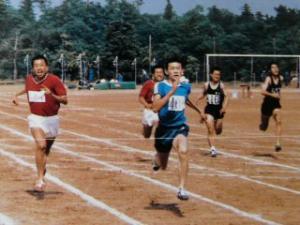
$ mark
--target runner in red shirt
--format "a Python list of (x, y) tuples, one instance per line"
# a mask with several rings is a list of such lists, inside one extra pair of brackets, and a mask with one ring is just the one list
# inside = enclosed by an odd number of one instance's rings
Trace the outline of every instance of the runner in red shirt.
[(139, 101), (144, 107), (142, 123), (143, 123), (143, 134), (145, 138), (150, 138), (152, 131), (153, 126), (157, 124), (158, 122), (158, 114), (152, 111), (153, 98), (154, 88), (155, 84), (163, 80), (164, 78), (164, 68), (158, 65), (154, 67), (152, 69), (152, 79), (145, 82), (140, 92), (139, 97)]
[(34, 190), (39, 192), (43, 192), (45, 188), (45, 182), (44, 178), (46, 171), (46, 162), (52, 146), (58, 133), (59, 125), (59, 121), (58, 112), (61, 104), (68, 104), (67, 95), (65, 87), (58, 77), (48, 72), (48, 61), (44, 56), (38, 55), (32, 59), (33, 74), (29, 74), (26, 79), (25, 88), (14, 96), (13, 103), (18, 106), (18, 96), (26, 93), (31, 113), (28, 117), (29, 126), (36, 145), (36, 149), (35, 154), (38, 177), (35, 185)]

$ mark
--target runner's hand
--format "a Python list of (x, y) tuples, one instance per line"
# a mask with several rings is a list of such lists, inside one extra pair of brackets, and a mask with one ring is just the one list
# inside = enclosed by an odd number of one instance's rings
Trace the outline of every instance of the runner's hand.
[(280, 94), (278, 93), (274, 93), (272, 96), (277, 99), (280, 99)]
[(177, 77), (172, 84), (172, 92), (175, 93), (177, 89), (180, 82), (180, 81), (179, 77)]
[(147, 103), (149, 104), (146, 105), (146, 109), (152, 109), (152, 104)]
[(52, 94), (52, 93), (49, 88), (44, 85), (42, 85), (43, 88), (42, 89), (45, 93), (46, 94)]
[(19, 101), (17, 96), (14, 96), (12, 102), (15, 106), (18, 106), (19, 105)]
[(220, 113), (221, 115), (226, 113), (226, 109), (224, 108), (223, 107), (220, 111)]
[(205, 122), (206, 122), (207, 118), (207, 116), (202, 114), (200, 114), (200, 122), (201, 124)]

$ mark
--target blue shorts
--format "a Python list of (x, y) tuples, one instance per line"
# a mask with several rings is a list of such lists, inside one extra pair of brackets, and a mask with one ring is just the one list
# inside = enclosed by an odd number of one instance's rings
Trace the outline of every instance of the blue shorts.
[(158, 153), (169, 153), (171, 150), (173, 145), (173, 141), (179, 134), (183, 135), (187, 137), (189, 132), (189, 127), (185, 124), (183, 124), (183, 125), (175, 127), (165, 127), (160, 125), (156, 128), (155, 135), (155, 147)]

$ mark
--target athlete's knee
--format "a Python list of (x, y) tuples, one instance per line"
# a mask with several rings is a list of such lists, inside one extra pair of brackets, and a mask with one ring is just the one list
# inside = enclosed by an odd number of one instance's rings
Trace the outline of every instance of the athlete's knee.
[(282, 125), (282, 121), (279, 117), (279, 120), (277, 117), (276, 121), (276, 125), (279, 125), (277, 126)]
[(144, 133), (143, 135), (145, 139), (149, 139), (151, 137), (151, 133)]
[(42, 141), (41, 140), (37, 141), (37, 148), (42, 151), (45, 152), (46, 152), (47, 148), (47, 146), (46, 141)]
[(165, 163), (161, 165), (160, 169), (162, 170), (166, 170), (167, 168), (167, 163)]
[(259, 129), (262, 131), (266, 131), (268, 127), (268, 123), (263, 122), (263, 124), (262, 122), (259, 126)]
[(261, 123), (259, 127), (260, 130), (262, 131), (266, 131), (268, 128), (268, 123)]
[(161, 170), (166, 170), (167, 168), (168, 163), (168, 159), (166, 158), (162, 158), (164, 159), (160, 159), (160, 166)]
[(187, 158), (188, 154), (188, 150), (186, 146), (180, 146), (178, 150), (179, 157), (183, 159)]
[(208, 134), (210, 135), (214, 135), (216, 132), (214, 127), (213, 126), (209, 126), (208, 129)]
[(266, 131), (268, 127), (269, 123), (269, 117), (265, 116), (262, 116), (261, 121), (261, 125), (260, 123), (259, 129), (262, 131)]
[(151, 137), (152, 129), (152, 127), (145, 127), (144, 126), (143, 133), (144, 138), (148, 138), (147, 139)]
[(222, 127), (218, 127), (217, 129), (216, 127), (216, 134), (219, 135), (222, 133), (223, 128)]

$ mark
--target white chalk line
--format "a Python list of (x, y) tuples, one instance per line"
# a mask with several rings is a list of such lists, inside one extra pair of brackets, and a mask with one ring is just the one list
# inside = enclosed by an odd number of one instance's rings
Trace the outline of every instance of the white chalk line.
[[(224, 155), (232, 158), (236, 158), (241, 159), (246, 161), (250, 161), (267, 165), (272, 166), (278, 167), (290, 170), (294, 170), (298, 172), (300, 172), (300, 168), (284, 164), (276, 163), (263, 160), (254, 159), (246, 156), (239, 155), (232, 153), (226, 152), (222, 150), (218, 150), (218, 152)], [(199, 148), (199, 150), (207, 151), (207, 149), (203, 148)]]
[[(254, 139), (263, 138), (261, 139), (270, 138), (277, 138), (277, 136), (275, 135), (267, 135), (247, 134), (249, 135), (229, 136), (216, 136), (215, 139), (225, 140), (228, 139), (232, 140), (239, 139)], [(106, 138), (104, 139), (113, 140), (130, 140), (128, 141), (135, 140), (139, 141), (142, 140), (146, 141), (145, 140), (143, 137), (134, 133), (127, 132), (126, 130), (123, 130), (119, 133), (124, 133), (128, 134), (132, 136), (136, 136), (138, 138)], [(113, 119), (109, 117), (107, 119), (104, 115), (104, 118), (102, 113), (97, 117), (101, 116), (101, 120), (102, 119), (119, 123), (125, 123), (132, 126), (133, 124), (129, 122), (122, 120)], [(197, 134), (190, 132), (190, 135), (195, 136), (195, 138), (188, 138), (191, 140), (206, 140), (208, 136), (204, 135)], [(76, 123), (85, 124), (83, 125), (99, 128), (99, 125), (95, 124), (86, 124), (74, 119), (73, 119), (68, 118), (63, 120), (66, 120), (71, 121)], [(300, 135), (282, 135), (281, 138), (286, 139), (290, 139), (294, 140), (296, 139), (300, 139)], [(122, 114), (133, 117), (132, 114), (131, 113), (117, 112), (117, 113)], [(95, 116), (90, 114), (79, 112), (75, 112), (88, 116)], [(106, 130), (112, 130), (116, 133), (116, 129), (112, 129), (106, 126)], [(147, 140), (155, 140), (155, 138), (148, 138)], [(193, 127), (194, 126), (190, 124), (189, 126)], [(27, 105), (26, 103), (22, 103), (22, 104)], [(102, 110), (102, 111), (107, 112), (106, 110)], [(195, 127), (200, 127), (196, 125), (195, 125)], [(7, 107), (11, 107), (6, 105), (5, 105)], [(112, 113), (116, 113), (114, 112), (110, 111)], [(135, 116), (134, 116), (135, 119), (137, 117)], [(2, 105), (1, 102), (0, 105)]]
[[(77, 158), (84, 159), (89, 161), (115, 170), (116, 171), (121, 172), (129, 176), (139, 178), (143, 180), (171, 191), (177, 193), (178, 188), (172, 185), (159, 181), (143, 175), (131, 172), (120, 167), (118, 167), (104, 161), (95, 159), (66, 149), (60, 144), (58, 144), (53, 147), (57, 149), (66, 154), (77, 157)], [(196, 199), (222, 208), (230, 211), (239, 216), (254, 220), (255, 221), (261, 222), (265, 224), (276, 225), (280, 224), (273, 221), (265, 219), (260, 215), (247, 212), (244, 211), (230, 205), (210, 199), (206, 197), (192, 192), (188, 192), (190, 196)], [(14, 133), (27, 139), (31, 139), (33, 138), (13, 129), (9, 129), (10, 132)], [(2, 124), (0, 128), (3, 128)]]
[(0, 225), (16, 225), (17, 223), (10, 217), (2, 213), (0, 213)]
[[(61, 187), (71, 193), (79, 197), (86, 202), (94, 207), (104, 210), (108, 212), (122, 221), (128, 224), (134, 224), (138, 225), (142, 224), (142, 223), (132, 218), (117, 210), (113, 208), (101, 201), (85, 193), (73, 186), (69, 184), (64, 182), (60, 179), (59, 178), (48, 173), (47, 172), (46, 177), (49, 180), (53, 183)], [(27, 162), (16, 155), (1, 148), (0, 149), (0, 153), (1, 155), (10, 159), (14, 161), (20, 165), (31, 169), (35, 171), (35, 167), (34, 165)]]
[[(252, 182), (261, 185), (265, 186), (282, 191), (284, 191), (299, 195), (300, 191), (295, 190), (277, 185), (268, 183), (258, 180), (253, 179), (244, 175), (240, 175), (207, 167), (196, 165), (198, 164), (190, 164), (192, 169), (207, 170), (212, 171), (216, 173), (222, 174), (226, 176), (229, 176), (237, 178), (248, 182)], [(116, 147), (118, 148), (115, 150), (120, 150), (133, 153), (139, 153), (153, 157), (153, 153), (138, 149), (127, 146), (117, 144), (107, 140), (102, 140), (98, 138), (80, 134), (71, 131), (65, 130), (63, 130), (64, 132), (73, 134), (74, 135), (84, 138), (88, 140), (96, 141), (96, 142)], [(22, 117), (17, 116), (6, 113), (5, 114), (13, 116), (23, 120), (27, 120)], [(171, 157), (170, 160), (177, 163), (176, 159), (175, 159)], [(259, 161), (260, 163), (265, 164), (265, 161)], [(4, 112), (0, 111), (0, 114)]]

